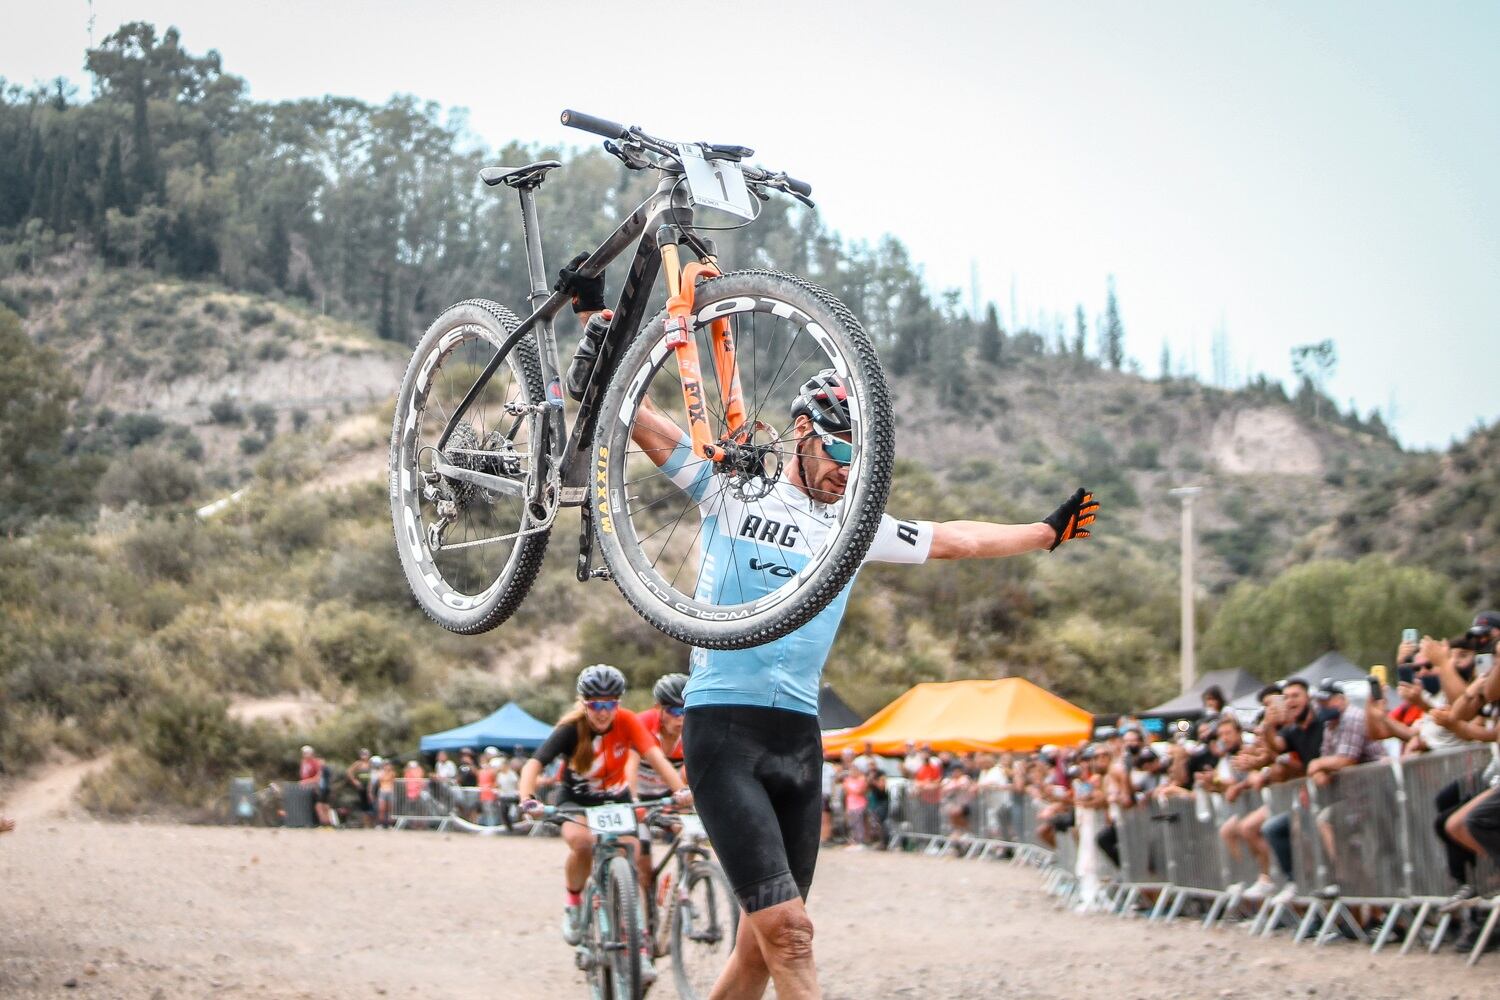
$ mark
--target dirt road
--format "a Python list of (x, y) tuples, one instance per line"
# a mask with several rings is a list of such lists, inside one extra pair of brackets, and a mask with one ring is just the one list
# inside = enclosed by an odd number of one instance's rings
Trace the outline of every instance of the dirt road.
[[(0, 997), (244, 998), (543, 998), (583, 996), (583, 983), (558, 935), (561, 851), (557, 841), (406, 832), (342, 832), (100, 824), (81, 820), (36, 818), (0, 841)], [(831, 850), (822, 858), (812, 904), (822, 981), (828, 998), (1047, 998), (1262, 997), (1439, 998), (1479, 996), (1500, 969), (1500, 955), (1468, 970), (1456, 956), (1374, 956), (1347, 946), (1294, 948), (1284, 940), (1250, 941), (1233, 929), (1204, 933), (1190, 925), (1156, 926), (1056, 911), (1035, 873), (998, 864)], [(674, 994), (667, 974), (652, 997), (667, 1000)]]

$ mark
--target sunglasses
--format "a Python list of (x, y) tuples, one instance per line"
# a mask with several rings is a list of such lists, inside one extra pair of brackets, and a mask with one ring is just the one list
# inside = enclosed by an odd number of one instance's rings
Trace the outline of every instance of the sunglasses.
[(851, 465), (853, 453), (853, 444), (826, 432), (814, 431), (816, 435), (822, 444), (830, 459), (842, 466)]
[(585, 702), (586, 707), (591, 710), (601, 712), (614, 710), (618, 708), (619, 702), (618, 698), (611, 700), (591, 700)]
[(685, 706), (662, 706), (666, 714), (673, 717), (682, 717), (685, 713)]

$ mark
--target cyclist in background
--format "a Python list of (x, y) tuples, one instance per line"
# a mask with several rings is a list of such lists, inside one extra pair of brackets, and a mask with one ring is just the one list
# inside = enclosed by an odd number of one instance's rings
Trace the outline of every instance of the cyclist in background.
[[(534, 818), (542, 814), (542, 805), (536, 798), (536, 787), (543, 768), (562, 757), (561, 803), (588, 807), (633, 800), (627, 770), (635, 752), (660, 774), (668, 788), (684, 802), (691, 800), (685, 784), (635, 714), (619, 706), (626, 689), (625, 676), (614, 666), (598, 664), (584, 668), (575, 684), (579, 702), (560, 722), (523, 768), (519, 782), (522, 810)], [(578, 944), (583, 890), (592, 866), (594, 834), (581, 824), (563, 823), (560, 830), (570, 852), (565, 862), (565, 908), (562, 934), (569, 945)], [(655, 981), (649, 943), (642, 954), (642, 977)], [(621, 838), (639, 859), (642, 853), (636, 838)]]
[[(684, 749), (699, 814), (746, 915), (733, 952), (712, 993), (714, 999), (761, 997), (769, 980), (782, 1000), (803, 1000), (820, 996), (812, 954), (812, 926), (805, 909), (819, 846), (822, 750), (817, 718), (820, 675), (846, 607), (851, 583), (816, 618), (787, 636), (753, 648), (728, 651), (694, 650), (685, 699)], [(700, 575), (700, 597), (722, 605), (758, 600), (783, 582), (766, 567), (798, 571), (820, 551), (832, 524), (838, 520), (853, 455), (854, 420), (841, 376), (828, 368), (802, 385), (790, 411), (791, 427), (782, 440), (790, 452), (787, 472), (764, 498), (745, 503), (716, 481), (714, 465), (693, 455), (688, 434), (643, 398), (631, 438), (674, 484), (695, 500), (705, 530), (699, 557), (713, 569)], [(1099, 505), (1081, 488), (1043, 521), (1019, 525), (969, 521), (934, 523), (882, 517), (865, 560), (917, 564), (932, 559), (995, 558), (1054, 548), (1071, 539), (1087, 537)]]
[[(653, 687), (654, 707), (639, 714), (639, 721), (656, 740), (666, 757), (681, 776), (683, 772), (682, 728), (685, 711), (684, 688), (688, 681), (688, 674), (674, 673), (661, 677)], [(671, 791), (663, 779), (649, 763), (644, 761), (637, 775), (637, 788), (641, 798), (654, 798), (666, 795)]]

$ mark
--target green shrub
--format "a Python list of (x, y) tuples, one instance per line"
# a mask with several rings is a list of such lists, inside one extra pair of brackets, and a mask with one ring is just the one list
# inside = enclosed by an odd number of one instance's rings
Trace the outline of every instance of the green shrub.
[(117, 457), (99, 480), (97, 494), (99, 501), (109, 507), (121, 509), (135, 503), (150, 508), (182, 504), (191, 499), (199, 487), (196, 465), (158, 446), (147, 446)]
[(257, 403), (250, 408), (249, 414), (253, 424), (262, 437), (268, 441), (275, 437), (278, 419), (276, 411), (273, 407), (265, 403)]
[(247, 330), (253, 329), (271, 322), (275, 316), (274, 312), (270, 309), (262, 306), (247, 306), (240, 311), (239, 316), (243, 328)]
[(245, 434), (240, 437), (238, 444), (239, 449), (243, 455), (252, 456), (258, 454), (267, 447), (267, 439), (257, 434)]
[(317, 547), (322, 543), (327, 533), (329, 517), (326, 502), (320, 495), (305, 493), (289, 493), (277, 499), (266, 512), (257, 529), (258, 536), (263, 543), (285, 553)]
[(210, 417), (213, 422), (219, 424), (230, 424), (237, 425), (243, 423), (244, 414), (237, 402), (230, 397), (224, 395), (211, 404), (209, 410)]
[(151, 520), (144, 522), (122, 540), (120, 550), (126, 565), (140, 580), (164, 580), (186, 583), (190, 581), (198, 564), (203, 557), (203, 537), (195, 517), (177, 520)]
[(416, 669), (410, 642), (398, 627), (386, 617), (333, 604), (319, 605), (311, 636), (313, 646), (326, 665), (340, 680), (362, 688), (406, 684)]

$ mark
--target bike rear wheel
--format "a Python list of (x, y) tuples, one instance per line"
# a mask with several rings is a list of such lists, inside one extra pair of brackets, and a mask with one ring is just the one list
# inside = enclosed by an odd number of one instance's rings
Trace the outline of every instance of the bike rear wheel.
[[(691, 325), (704, 373), (687, 391), (697, 395), (718, 444), (735, 444), (735, 462), (715, 463), (684, 446), (666, 456), (649, 454), (632, 440), (632, 428), (647, 398), (665, 415), (683, 413), (684, 384), (661, 314), (643, 326), (625, 352), (607, 390), (595, 436), (593, 518), (599, 547), (621, 593), (648, 622), (674, 638), (704, 648), (737, 650), (784, 636), (809, 621), (837, 597), (858, 569), (878, 527), (889, 490), (894, 456), (893, 415), (884, 375), (868, 337), (850, 311), (828, 292), (798, 277), (770, 271), (741, 271), (698, 284)], [(847, 390), (853, 448), (842, 499), (822, 491), (819, 503), (791, 483), (792, 469), (809, 468), (798, 449), (811, 448), (792, 434), (791, 406), (806, 381), (827, 368), (837, 372)], [(713, 323), (728, 324), (733, 350), (714, 354)], [(745, 414), (736, 434), (729, 425), (736, 379)]]
[(683, 896), (673, 913), (671, 945), (675, 986), (682, 1000), (706, 1000), (733, 949), (737, 935), (740, 909), (726, 877), (716, 862), (705, 859), (689, 863), (682, 888)]
[[(389, 458), (389, 492), (397, 553), (412, 593), (425, 613), (443, 627), (460, 634), (477, 634), (497, 627), (514, 612), (528, 592), (542, 564), (551, 528), (534, 523), (523, 494), (536, 474), (543, 416), (534, 410), (545, 398), (535, 340), (525, 336), (503, 357), (498, 349), (520, 323), (508, 309), (493, 302), (474, 299), (450, 307), (435, 321), (417, 345), (398, 393)], [(469, 396), (467, 411), (455, 422), (449, 419)]]
[(638, 1000), (642, 996), (641, 957), (644, 941), (641, 930), (639, 895), (634, 866), (624, 857), (617, 856), (609, 860), (606, 899), (609, 926), (603, 940), (610, 983), (614, 1000)]

